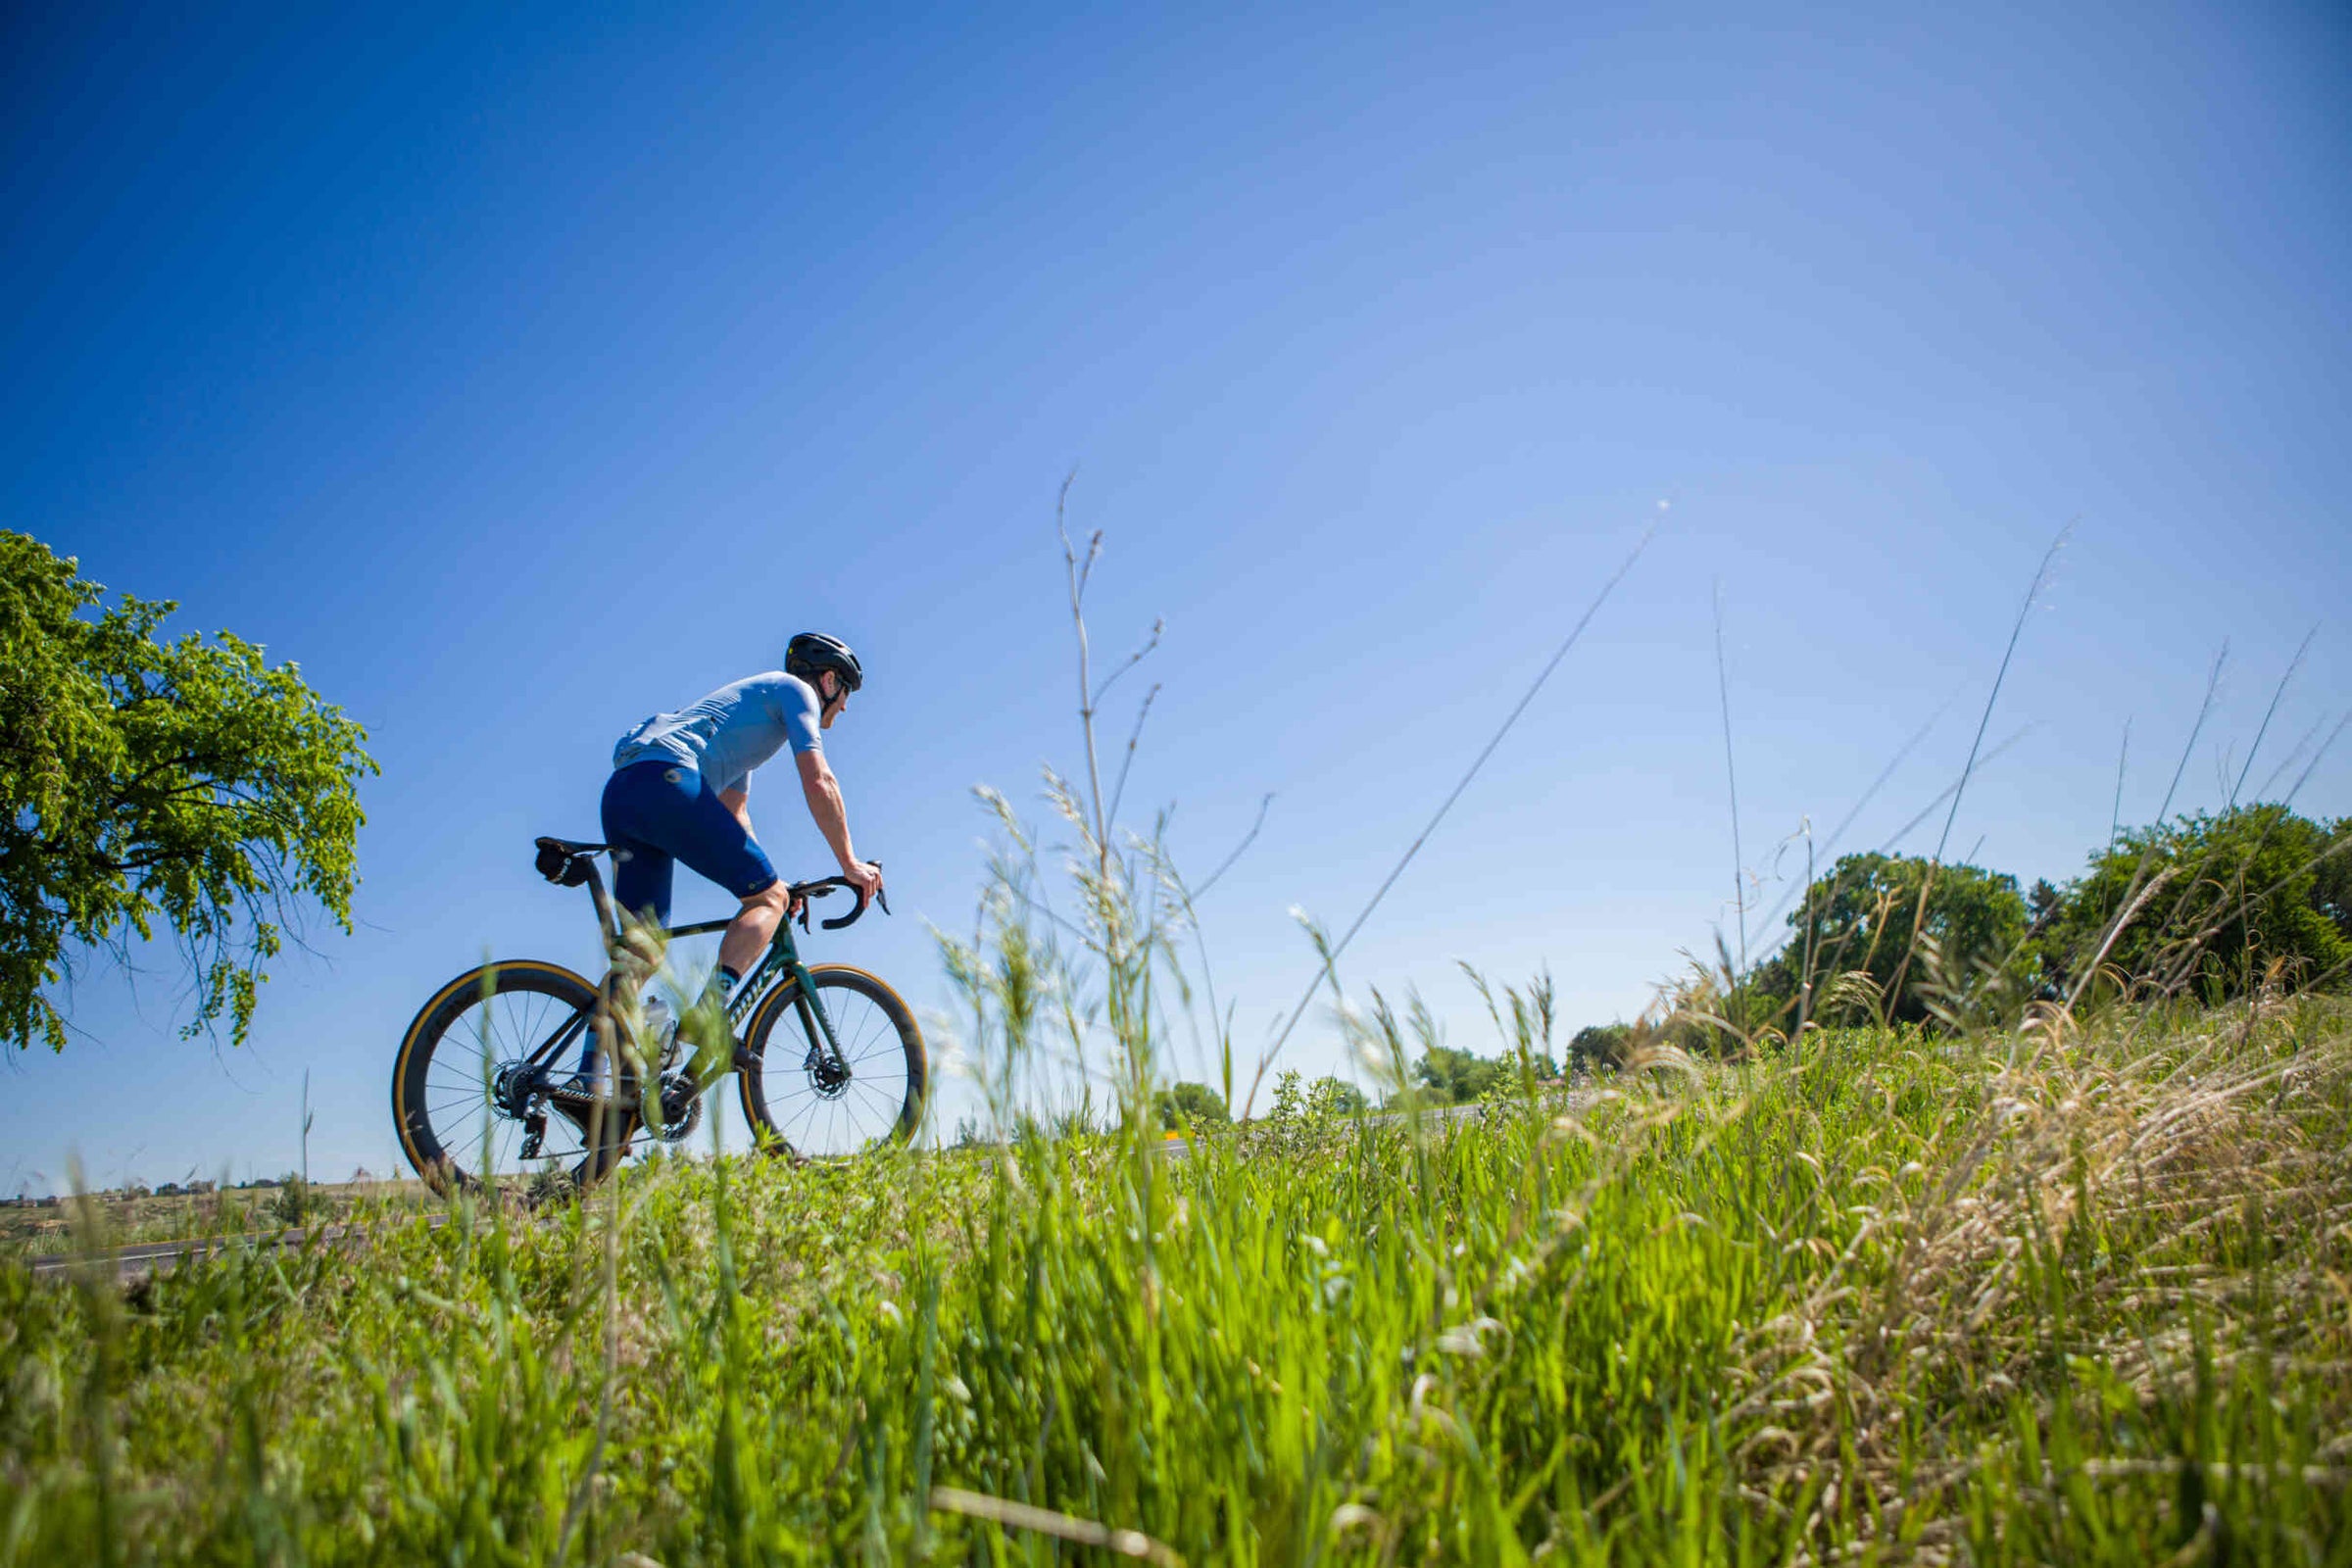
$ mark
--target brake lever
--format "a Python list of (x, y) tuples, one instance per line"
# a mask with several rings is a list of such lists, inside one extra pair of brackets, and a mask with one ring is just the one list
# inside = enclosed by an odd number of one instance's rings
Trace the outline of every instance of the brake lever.
[(811, 906), (815, 899), (828, 896), (835, 886), (842, 884), (842, 878), (834, 877), (813, 882), (796, 885), (793, 891), (799, 903), (797, 918), (804, 933), (810, 929)]

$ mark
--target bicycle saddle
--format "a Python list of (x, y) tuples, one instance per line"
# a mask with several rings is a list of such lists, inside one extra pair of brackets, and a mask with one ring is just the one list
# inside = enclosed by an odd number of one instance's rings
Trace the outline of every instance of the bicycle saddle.
[(537, 851), (534, 862), (535, 868), (549, 882), (564, 886), (577, 886), (586, 881), (590, 870), (588, 858), (609, 848), (602, 844), (564, 840), (542, 835), (535, 840)]

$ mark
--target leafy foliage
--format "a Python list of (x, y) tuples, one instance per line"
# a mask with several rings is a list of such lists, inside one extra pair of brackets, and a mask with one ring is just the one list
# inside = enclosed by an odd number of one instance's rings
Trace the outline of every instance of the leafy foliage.
[(1579, 1029), (1570, 1042), (1569, 1056), (1571, 1067), (1584, 1072), (1617, 1068), (1624, 1065), (1632, 1050), (1635, 1032), (1632, 1026), (1622, 1021), (1603, 1025), (1589, 1025)]
[(1415, 1077), (1435, 1094), (1451, 1103), (1469, 1103), (1485, 1099), (1508, 1083), (1512, 1074), (1504, 1061), (1481, 1057), (1470, 1052), (1442, 1045), (1431, 1045), (1414, 1064)]
[(1769, 1004), (1753, 1010), (1791, 1018), (1801, 993), (1806, 1017), (1826, 1023), (1862, 1021), (1883, 1011), (1887, 1021), (1910, 1022), (1986, 1011), (2022, 997), (2034, 971), (2024, 946), (2028, 931), (2027, 907), (2015, 877), (1964, 864), (1936, 865), (1924, 858), (1866, 853), (1843, 856), (1830, 873), (1816, 880), (1788, 918), (1789, 936), (1781, 952), (1757, 969), (1748, 989)]
[(1372, 1108), (1370, 1101), (1357, 1086), (1335, 1076), (1323, 1076), (1308, 1084), (1300, 1072), (1288, 1068), (1278, 1075), (1264, 1122), (1280, 1139), (1280, 1147), (1296, 1152), (1299, 1135), (1321, 1132), (1343, 1119), (1358, 1115)]
[(2089, 858), (2085, 873), (2063, 887), (2043, 878), (2021, 899), (2015, 878), (1967, 865), (1936, 867), (1915, 945), (1911, 938), (1930, 862), (1909, 857), (1850, 855), (1810, 887), (1780, 952), (1715, 1002), (1790, 1029), (1799, 1014), (1825, 1024), (1873, 1018), (1964, 1025), (2017, 1017), (2030, 999), (2094, 1004), (2122, 993), (2194, 996), (2215, 1004), (2263, 986), (2340, 987), (2352, 973), (2352, 816), (2324, 824), (2277, 805), (2256, 805), (2130, 831)]
[(1370, 1108), (1370, 1102), (1361, 1089), (1351, 1083), (1334, 1076), (1325, 1076), (1315, 1080), (1309, 1088), (1307, 1099), (1307, 1114), (1312, 1118), (1325, 1120), (1361, 1114)]
[(2257, 805), (2214, 815), (2200, 812), (2127, 833), (2113, 847), (2090, 858), (2088, 869), (2050, 906), (2038, 938), (2042, 961), (2052, 987), (2072, 987), (2095, 959), (2111, 977), (2129, 976), (2141, 987), (2173, 992), (2192, 987), (2211, 1001), (2239, 995), (2272, 975), (2302, 985), (2341, 980), (2352, 965), (2352, 816), (2323, 825), (2278, 805)]
[(1213, 1126), (1229, 1124), (1230, 1116), (1223, 1098), (1204, 1084), (1187, 1081), (1159, 1091), (1156, 1098), (1161, 1124), (1169, 1130), (1193, 1126)]
[(120, 956), (168, 926), (193, 974), (192, 1035), (226, 1017), (233, 1040), (245, 1039), (261, 980), (307, 898), (349, 930), (357, 831), (364, 821), (355, 785), (376, 768), (364, 750), (365, 730), (309, 689), (292, 663), (269, 666), (260, 648), (223, 631), (210, 643), (193, 634), (166, 642), (157, 632), (175, 605), (126, 596), (101, 610), (106, 592), (28, 535), (0, 530), (0, 1040), (64, 1049), (68, 1023), (46, 989), (72, 977), (75, 949), (111, 950)]

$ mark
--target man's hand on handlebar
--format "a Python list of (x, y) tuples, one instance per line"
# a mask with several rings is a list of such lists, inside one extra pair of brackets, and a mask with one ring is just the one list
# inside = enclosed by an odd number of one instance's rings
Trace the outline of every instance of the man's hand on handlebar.
[(883, 889), (883, 876), (878, 863), (858, 861), (844, 870), (843, 877), (858, 894), (860, 910)]
[(804, 929), (808, 929), (809, 919), (807, 904), (829, 895), (836, 889), (848, 889), (858, 895), (856, 906), (847, 914), (822, 922), (827, 930), (838, 930), (854, 923), (864, 913), (870, 904), (878, 904), (887, 915), (889, 908), (886, 892), (883, 886), (879, 862), (859, 862), (858, 869), (865, 875), (855, 881), (850, 873), (842, 873), (812, 881), (792, 884), (789, 890), (790, 900)]

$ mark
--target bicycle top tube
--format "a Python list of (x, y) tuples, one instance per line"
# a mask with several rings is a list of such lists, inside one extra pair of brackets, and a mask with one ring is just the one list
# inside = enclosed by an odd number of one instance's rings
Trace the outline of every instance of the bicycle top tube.
[[(800, 917), (804, 931), (808, 927), (808, 902), (828, 896), (837, 889), (853, 887), (846, 877), (837, 875), (812, 881), (791, 884), (788, 889), (791, 898), (803, 906)], [(732, 916), (665, 928), (662, 934), (671, 938), (719, 932), (727, 929), (733, 920)], [(847, 915), (821, 922), (826, 929), (839, 929), (854, 923), (864, 913), (862, 906)], [(875, 900), (886, 914), (890, 912), (885, 895), (877, 893)]]
[[(614, 853), (610, 845), (541, 836), (536, 842), (538, 853), (536, 867), (547, 880), (561, 886), (587, 886), (609, 938), (617, 938), (622, 924), (594, 862), (597, 855)], [(804, 930), (808, 929), (809, 904), (839, 889), (856, 890), (849, 878), (839, 874), (788, 885), (790, 898), (801, 906), (800, 918)], [(886, 915), (890, 912), (886, 896), (878, 890), (871, 901), (861, 900), (849, 914), (821, 922), (826, 930), (838, 930), (855, 923), (864, 913), (867, 902), (878, 903)], [(667, 927), (662, 934), (668, 938), (722, 931), (733, 922), (733, 917)]]
[(732, 924), (732, 917), (728, 917), (664, 928), (661, 934), (667, 938), (673, 938), (722, 932)]
[[(802, 905), (800, 920), (803, 930), (808, 930), (809, 921), (808, 905), (817, 899), (826, 897), (838, 889), (854, 887), (845, 877), (839, 875), (812, 881), (791, 884), (788, 891), (793, 900)], [(662, 935), (667, 939), (723, 932), (733, 923), (732, 916), (662, 928)], [(864, 913), (862, 906), (846, 915), (820, 922), (827, 929), (840, 929), (856, 922)], [(879, 904), (884, 913), (889, 913), (886, 895), (877, 893), (874, 902)]]

